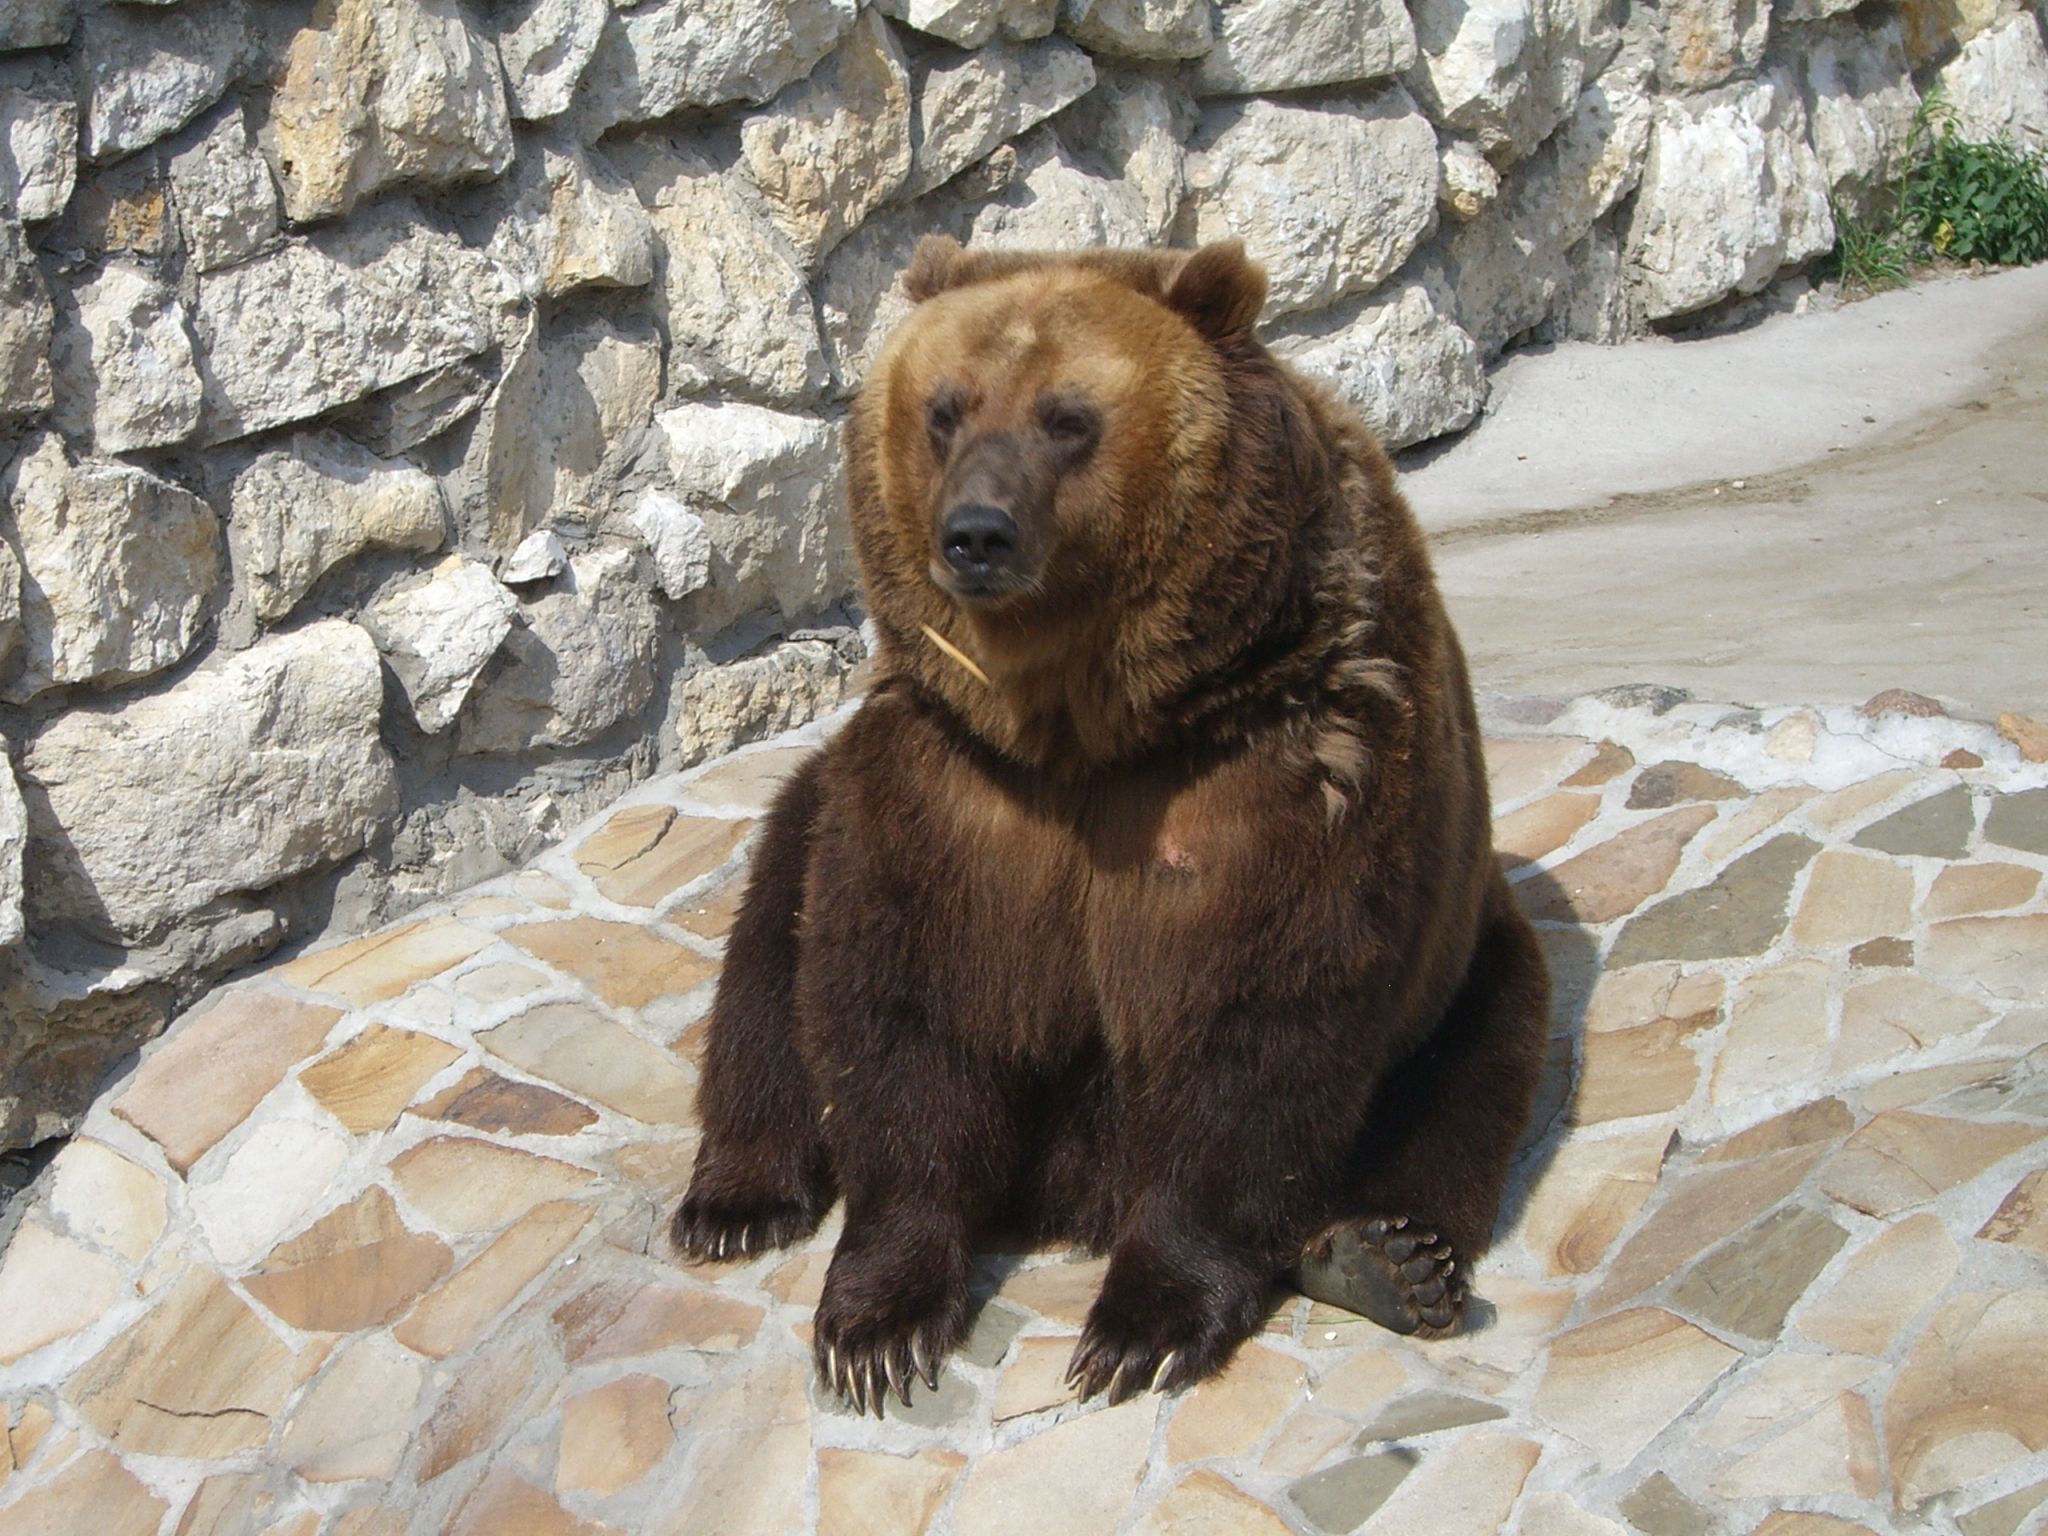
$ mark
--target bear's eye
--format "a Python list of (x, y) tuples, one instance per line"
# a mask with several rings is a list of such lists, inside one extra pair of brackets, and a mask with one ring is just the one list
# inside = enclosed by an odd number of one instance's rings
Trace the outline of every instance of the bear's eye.
[(1041, 427), (1056, 444), (1065, 449), (1078, 452), (1092, 447), (1100, 435), (1101, 425), (1098, 413), (1086, 401), (1066, 396), (1054, 396), (1041, 401), (1038, 412)]
[(926, 406), (926, 426), (934, 451), (944, 457), (952, 436), (959, 426), (965, 414), (965, 399), (957, 388), (943, 386), (933, 394)]

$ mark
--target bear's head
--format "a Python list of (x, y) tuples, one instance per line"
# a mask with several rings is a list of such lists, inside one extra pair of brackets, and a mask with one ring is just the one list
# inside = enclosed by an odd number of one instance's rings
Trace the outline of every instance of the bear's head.
[(1246, 507), (1233, 459), (1268, 458), (1314, 436), (1275, 427), (1244, 381), (1279, 374), (1252, 334), (1267, 284), (1235, 241), (1191, 252), (972, 252), (941, 236), (921, 242), (904, 281), (916, 307), (888, 340), (847, 425), (849, 507), (870, 610), (880, 632), (883, 673), (908, 674), (948, 700), (976, 732), (1012, 755), (1043, 760), (1059, 752), (1102, 761), (1140, 745), (1146, 718), (1222, 623), (1251, 587), (1271, 586), (1270, 549), (1289, 540), (1291, 511)]

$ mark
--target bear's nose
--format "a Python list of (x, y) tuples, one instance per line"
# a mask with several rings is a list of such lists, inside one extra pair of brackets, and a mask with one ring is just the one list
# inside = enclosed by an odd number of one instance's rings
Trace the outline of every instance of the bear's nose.
[(942, 556), (954, 572), (964, 577), (985, 577), (1007, 568), (1016, 558), (1019, 540), (1019, 527), (1007, 512), (987, 503), (969, 502), (955, 506), (946, 515), (939, 530)]

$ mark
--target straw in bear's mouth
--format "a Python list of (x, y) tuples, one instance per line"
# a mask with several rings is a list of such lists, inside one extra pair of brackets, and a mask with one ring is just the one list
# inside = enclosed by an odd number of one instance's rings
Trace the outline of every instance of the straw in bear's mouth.
[(920, 628), (938, 649), (985, 686), (992, 687), (992, 681), (983, 669), (969, 656), (927, 623), (921, 623)]

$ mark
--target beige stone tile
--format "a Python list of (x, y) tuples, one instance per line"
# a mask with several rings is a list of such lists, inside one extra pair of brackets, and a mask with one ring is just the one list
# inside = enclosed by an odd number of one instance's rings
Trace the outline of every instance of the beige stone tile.
[(1588, 1034), (1638, 1027), (1664, 1020), (1680, 1021), (1690, 1027), (1707, 1027), (1717, 1021), (1726, 986), (1719, 972), (1685, 967), (1673, 962), (1661, 962), (1605, 973), (1599, 979), (1588, 1002), (1584, 1026)]
[(1296, 1413), (1282, 1425), (1259, 1464), (1261, 1470), (1278, 1477), (1291, 1479), (1300, 1477), (1315, 1469), (1340, 1447), (1349, 1443), (1358, 1430), (1355, 1422), (1310, 1409)]
[(1982, 1044), (1989, 1048), (2019, 1052), (2030, 1050), (2037, 1045), (2048, 1044), (2048, 1008), (2018, 1008), (2008, 1012), (1984, 1036)]
[(527, 868), (513, 877), (511, 887), (515, 894), (539, 907), (552, 910), (565, 910), (573, 904), (571, 894), (556, 878), (540, 871)]
[[(762, 1282), (761, 1290), (788, 1305), (810, 1308), (815, 1306), (820, 1298), (831, 1255), (828, 1251), (821, 1250), (799, 1254), (783, 1263)], [(1071, 1349), (1072, 1339), (1066, 1341)]]
[(194, 1269), (181, 1279), (150, 1313), (121, 1334), (69, 1379), (64, 1393), (88, 1423), (121, 1448), (147, 1455), (216, 1458), (262, 1446), (269, 1438), (272, 1420), (298, 1383), (298, 1371), (291, 1353), (252, 1310), (211, 1273)]
[(371, 1024), (357, 1037), (299, 1072), (301, 1082), (311, 1096), (353, 1133), (388, 1129), (427, 1081), (455, 1061), (462, 1054), (454, 1046), (419, 1032)]
[(1827, 1047), (1829, 1018), (1828, 991), (1831, 969), (1826, 962), (1801, 958), (1741, 979), (1731, 1006), (1727, 1032), (1714, 1066), (1711, 1095), (1715, 1104), (1730, 1104), (1780, 1089), (1809, 1075), (1822, 1063)]
[(2027, 1004), (2048, 995), (2048, 912), (2021, 916), (1966, 918), (1936, 923), (1926, 929), (1918, 947), (1921, 966), (1929, 975), (1963, 984), (1973, 983), (1999, 999)]
[(747, 880), (736, 877), (726, 881), (714, 890), (694, 897), (669, 914), (670, 920), (694, 935), (709, 940), (723, 940), (729, 933), (747, 889)]
[(603, 1001), (620, 1008), (639, 1008), (658, 998), (688, 993), (711, 978), (718, 968), (714, 962), (635, 925), (588, 918), (571, 918), (553, 922), (519, 925), (505, 931), (504, 937), (548, 964), (585, 982)]
[(1225, 1478), (1207, 1470), (1196, 1472), (1183, 1479), (1130, 1528), (1132, 1536), (1284, 1536), (1290, 1528), (1268, 1508), (1235, 1487)]
[(678, 1124), (693, 1118), (695, 1088), (674, 1056), (581, 1003), (549, 1003), (533, 1008), (478, 1036), (479, 1043), (499, 1058), (572, 1093), (650, 1124)]
[(603, 1536), (616, 1530), (610, 1525), (578, 1519), (509, 1464), (494, 1465), (456, 1514), (447, 1536)]
[(2029, 1173), (2017, 1183), (1976, 1235), (1981, 1240), (2008, 1243), (2048, 1255), (2048, 1170), (2038, 1169)]
[(1100, 1287), (1107, 1268), (1106, 1258), (1043, 1265), (1005, 1279), (999, 1293), (1003, 1299), (1028, 1308), (1047, 1320), (1080, 1329)]
[(784, 783), (802, 763), (819, 750), (812, 746), (794, 746), (747, 752), (731, 756), (680, 786), (680, 794), (696, 804), (734, 809), (758, 815), (766, 811)]
[(1322, 1371), (1310, 1392), (1308, 1402), (1319, 1411), (1363, 1418), (1377, 1410), (1408, 1382), (1408, 1371), (1392, 1350), (1384, 1347), (1367, 1347)]
[(1865, 1501), (1875, 1498), (1881, 1486), (1878, 1445), (1869, 1404), (1853, 1391), (1843, 1391), (1817, 1412), (1731, 1464), (1710, 1485), (1711, 1492), (1726, 1499), (1846, 1496)]
[(1795, 785), (1765, 790), (1743, 805), (1734, 808), (1724, 820), (1710, 830), (1700, 842), (1700, 851), (1709, 862), (1719, 865), (1815, 797), (1818, 791), (1810, 787)]
[(2023, 1485), (2009, 1493), (1982, 1503), (1958, 1517), (1957, 1524), (1962, 1536), (2016, 1536), (2028, 1516), (2048, 1501), (2048, 1478)]
[(291, 1067), (318, 1049), (342, 1011), (251, 988), (229, 992), (210, 1006), (177, 1022), (162, 1046), (151, 1053), (112, 1105), (113, 1112), (161, 1145), (171, 1165), (182, 1174), (254, 1109)]
[(49, 1480), (30, 1489), (0, 1513), (0, 1527), (11, 1536), (68, 1536), (90, 1532), (92, 1536), (155, 1536), (169, 1505), (154, 1495), (110, 1453), (93, 1449), (75, 1460)]
[(1790, 1354), (1781, 1352), (1768, 1357), (1717, 1397), (1699, 1432), (1700, 1442), (1713, 1449), (1725, 1449), (1785, 1425), (1848, 1389), (1861, 1385), (1879, 1369), (1882, 1362), (1859, 1355)]
[(1970, 1293), (1953, 1297), (1939, 1308), (1896, 1376), (1884, 1407), (1886, 1443), (1896, 1503), (1902, 1511), (1913, 1512), (1928, 1498), (1992, 1475), (2048, 1444), (2048, 1396), (2039, 1389), (2048, 1376), (2048, 1290)]
[(2030, 867), (2000, 862), (1954, 864), (1939, 871), (1919, 914), (1926, 920), (1961, 917), (2010, 909), (2028, 903), (2041, 884), (2041, 872)]
[(1882, 1354), (1902, 1330), (1952, 1278), (1959, 1264), (1959, 1250), (1938, 1216), (1924, 1212), (1887, 1229), (1850, 1257), (1831, 1286), (1802, 1309), (1796, 1327), (1808, 1338), (1843, 1352)]
[(1831, 848), (1818, 855), (1812, 864), (1805, 892), (1789, 929), (1795, 941), (1810, 948), (1840, 948), (1908, 930), (1912, 924), (1913, 874), (1905, 865), (1884, 856)]
[(1671, 1133), (1661, 1126), (1597, 1139), (1574, 1139), (1561, 1147), (1541, 1176), (1514, 1231), (1526, 1248), (1543, 1262), (1549, 1275), (1586, 1274), (1597, 1268), (1620, 1233), (1641, 1212), (1659, 1178)]
[(445, 1378), (444, 1387), (419, 1433), (420, 1451), (415, 1477), (423, 1487), (472, 1456), (494, 1445), (533, 1386), (539, 1353), (528, 1339), (514, 1336), (494, 1344), (469, 1359)]
[(1499, 818), (1493, 826), (1493, 846), (1507, 867), (1536, 862), (1569, 843), (1600, 810), (1601, 796), (1579, 792), (1560, 792)]
[(1478, 1284), (1480, 1299), (1493, 1311), (1482, 1327), (1441, 1340), (1424, 1342), (1415, 1346), (1429, 1362), (1450, 1375), (1489, 1393), (1499, 1392), (1520, 1376), (1556, 1333), (1577, 1297), (1570, 1287), (1532, 1285), (1504, 1275), (1486, 1275)]
[(321, 1515), (316, 1511), (302, 1511), (270, 1525), (264, 1532), (262, 1536), (317, 1536), (322, 1524)]
[(1846, 1231), (1823, 1214), (1797, 1205), (1785, 1205), (1697, 1261), (1669, 1291), (1671, 1304), (1719, 1331), (1762, 1341), (1776, 1338), (1790, 1309), (1849, 1239)]
[(758, 1306), (713, 1291), (677, 1284), (648, 1283), (638, 1280), (601, 1278), (558, 1306), (552, 1316), (563, 1332), (565, 1358), (572, 1364), (635, 1357), (678, 1346), (709, 1352), (730, 1352), (744, 1347), (755, 1335), (764, 1314)]
[(923, 1536), (967, 1460), (956, 1452), (928, 1450), (906, 1457), (851, 1450), (821, 1449), (818, 1453), (819, 1536)]
[(52, 1162), (48, 1210), (71, 1232), (133, 1261), (141, 1261), (161, 1235), (166, 1221), (166, 1194), (158, 1177), (104, 1144), (84, 1136), (69, 1141)]
[(23, 1405), (6, 1434), (12, 1462), (15, 1467), (28, 1466), (49, 1430), (54, 1424), (54, 1416), (42, 1402), (33, 1400)]
[(350, 1332), (382, 1324), (399, 1315), (448, 1270), (453, 1255), (446, 1244), (431, 1234), (414, 1232), (404, 1224), (389, 1193), (374, 1185), (362, 1195), (274, 1249), (242, 1284), (257, 1301), (292, 1326), (310, 1331)]
[(496, 1230), (541, 1202), (571, 1197), (586, 1188), (594, 1177), (589, 1171), (558, 1160), (512, 1149), (473, 1137), (441, 1136), (428, 1139), (394, 1158), (390, 1169), (404, 1199), (446, 1234), (468, 1234)]
[(1876, 1061), (1923, 1048), (1971, 1030), (1991, 1017), (1990, 1011), (1970, 999), (1911, 974), (1899, 974), (1852, 987), (1844, 994), (1841, 1025), (1831, 1064), (1835, 1072), (1847, 1072)]
[(399, 996), (420, 981), (452, 969), (491, 943), (493, 935), (446, 916), (408, 924), (304, 955), (270, 973), (277, 980), (342, 999), (356, 1008)]
[(1540, 892), (1521, 886), (1523, 908), (1533, 920), (1601, 924), (1631, 913), (1667, 886), (1689, 841), (1717, 814), (1713, 806), (1699, 805), (1672, 810), (1600, 842), (1549, 871), (1551, 885)]
[(606, 1498), (641, 1481), (668, 1453), (673, 1443), (667, 1409), (670, 1387), (666, 1380), (643, 1374), (629, 1374), (576, 1394), (562, 1405), (560, 1444), (555, 1486), (559, 1493), (581, 1492)]
[(1679, 1271), (1692, 1258), (1745, 1226), (1791, 1194), (1822, 1157), (1825, 1146), (1802, 1146), (1737, 1163), (1695, 1169), (1665, 1195), (1654, 1213), (1633, 1233), (1607, 1267), (1606, 1275), (1587, 1300), (1595, 1311), (1619, 1306)]
[(1950, 1064), (1907, 1071), (1896, 1070), (1863, 1086), (1858, 1095), (1863, 1107), (1874, 1114), (1890, 1109), (1914, 1106), (1961, 1088), (1985, 1082), (2001, 1075), (2010, 1064), (1999, 1060)]
[(689, 1485), (676, 1509), (651, 1528), (668, 1536), (722, 1536), (726, 1533), (801, 1531), (801, 1497), (811, 1464), (809, 1410), (805, 1393), (808, 1367), (786, 1360), (762, 1366), (715, 1391), (676, 1404), (678, 1429), (688, 1427), (700, 1435)]
[(595, 876), (614, 871), (649, 851), (677, 818), (676, 810), (667, 806), (650, 804), (630, 807), (617, 812), (578, 846), (574, 855), (579, 867), (586, 875)]
[(1071, 1536), (1108, 1536), (1123, 1520), (1143, 1474), (1160, 1400), (1149, 1392), (1114, 1408), (1105, 1408), (1051, 1427), (1013, 1446), (984, 1455), (968, 1471), (952, 1515), (959, 1536), (1036, 1536), (1055, 1530)]
[(513, 895), (499, 894), (486, 894), (475, 897), (456, 908), (454, 914), (456, 918), (467, 923), (482, 925), (509, 918), (533, 916), (535, 911), (533, 904)]
[(1856, 824), (1879, 806), (1917, 782), (1919, 775), (1913, 770), (1900, 769), (1891, 771), (1827, 794), (1805, 808), (1804, 821), (1823, 832), (1835, 832)]
[(652, 1195), (659, 1204), (668, 1206), (680, 1201), (686, 1191), (693, 1171), (698, 1142), (694, 1134), (677, 1138), (633, 1144), (618, 1150), (613, 1160), (620, 1174)]
[(506, 960), (488, 963), (465, 971), (454, 979), (452, 985), (457, 995), (471, 1003), (486, 1007), (512, 1001), (546, 989), (552, 984), (542, 972), (518, 962)]
[(1889, 1110), (1878, 1115), (1848, 1139), (1821, 1170), (1820, 1187), (1832, 1198), (1875, 1217), (1888, 1217), (1930, 1201), (1943, 1192), (1974, 1177), (2002, 1159), (2048, 1135), (2048, 1129), (2016, 1124), (1976, 1123), (1904, 1110)]
[(380, 1337), (370, 1336), (347, 1345), (332, 1358), (294, 1409), (278, 1450), (280, 1459), (302, 1478), (317, 1483), (389, 1478), (395, 1473), (410, 1441), (410, 1428), (425, 1379), (421, 1362)]
[(217, 1159), (208, 1179), (192, 1188), (189, 1205), (214, 1257), (229, 1269), (238, 1269), (262, 1255), (285, 1233), (295, 1228), (332, 1199), (334, 1183), (349, 1155), (348, 1139), (325, 1126), (296, 1120), (279, 1120), (257, 1126), (223, 1161)]
[(562, 1254), (584, 1230), (593, 1214), (589, 1207), (567, 1202), (547, 1202), (530, 1210), (435, 1290), (427, 1294), (393, 1330), (395, 1337), (409, 1348), (434, 1359), (445, 1358), (469, 1348), (524, 1289)]
[(596, 1112), (580, 1102), (540, 1085), (508, 1079), (482, 1067), (475, 1067), (452, 1085), (412, 1109), (417, 1117), (459, 1124), (475, 1130), (505, 1134), (556, 1136), (571, 1134), (597, 1122)]
[(654, 908), (670, 895), (722, 866), (753, 826), (753, 822), (677, 816), (645, 851), (606, 872), (585, 868), (602, 896), (621, 905)]
[(1075, 1342), (1071, 1335), (1025, 1337), (1018, 1342), (1012, 1359), (999, 1380), (991, 1411), (994, 1422), (1000, 1423), (1070, 1402), (1075, 1394), (1064, 1378)]
[(1174, 1464), (1241, 1456), (1263, 1441), (1300, 1397), (1308, 1376), (1300, 1361), (1255, 1342), (1242, 1346), (1223, 1373), (1204, 1381), (1183, 1396), (1174, 1408), (1166, 1444), (1167, 1460)]
[(1838, 1142), (1855, 1127), (1855, 1115), (1841, 1099), (1828, 1096), (1769, 1118), (1706, 1149), (1698, 1160), (1703, 1164), (1741, 1161), (1797, 1147)]
[(22, 1222), (0, 1259), (0, 1365), (11, 1364), (37, 1349), (71, 1335), (97, 1321), (135, 1289), (118, 1265), (31, 1219)]
[(1368, 1536), (1424, 1530), (1439, 1531), (1499, 1532), (1506, 1529), (1511, 1511), (1542, 1451), (1536, 1443), (1504, 1434), (1474, 1433), (1458, 1438), (1447, 1455), (1427, 1457), (1360, 1529)]
[(1562, 785), (1568, 788), (1601, 786), (1635, 766), (1636, 759), (1627, 748), (1611, 741), (1601, 741), (1597, 746), (1593, 756), (1585, 765), (1562, 780)]
[(1619, 1467), (1632, 1460), (1740, 1356), (1738, 1351), (1661, 1308), (1622, 1311), (1576, 1328), (1556, 1339), (1532, 1403), (1535, 1416), (1590, 1448), (1607, 1467)]
[(1569, 772), (1586, 763), (1592, 754), (1592, 744), (1581, 738), (1557, 736), (1514, 738), (1489, 738), (1483, 743), (1491, 801), (1496, 805), (1508, 805), (1557, 783)]
[(1848, 1520), (1817, 1513), (1790, 1511), (1779, 1511), (1769, 1516), (1751, 1532), (1749, 1536), (1879, 1536), (1871, 1528)]
[(176, 1536), (212, 1536), (261, 1530), (268, 1536), (268, 1521), (278, 1497), (264, 1486), (265, 1480), (260, 1474), (233, 1473), (210, 1476), (201, 1483), (185, 1507), (176, 1526)]
[(1672, 1111), (1688, 1101), (1698, 1081), (1699, 1067), (1688, 1040), (1698, 1029), (1713, 1022), (1712, 1016), (1702, 1016), (1701, 1023), (1668, 1018), (1636, 1027), (1591, 1033), (1585, 1036), (1578, 1089), (1570, 1107), (1575, 1124), (1586, 1125)]
[(1525, 1497), (1518, 1512), (1515, 1536), (1629, 1536), (1625, 1526), (1582, 1510), (1572, 1498), (1562, 1493), (1534, 1492)]

